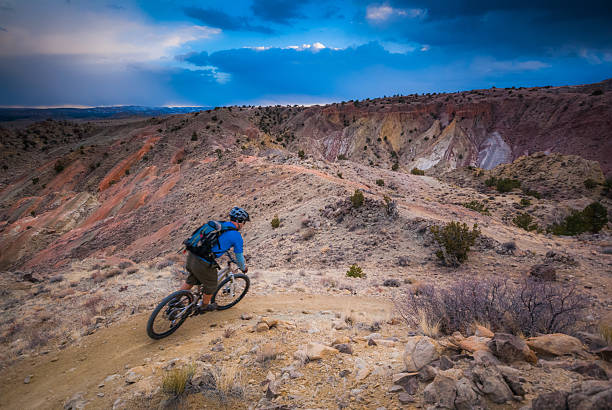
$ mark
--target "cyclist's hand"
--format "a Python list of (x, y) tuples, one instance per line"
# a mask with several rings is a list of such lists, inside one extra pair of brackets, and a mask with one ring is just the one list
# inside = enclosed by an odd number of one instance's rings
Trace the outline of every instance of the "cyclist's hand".
[(248, 274), (248, 267), (245, 266), (245, 268), (242, 272), (246, 274), (247, 272)]

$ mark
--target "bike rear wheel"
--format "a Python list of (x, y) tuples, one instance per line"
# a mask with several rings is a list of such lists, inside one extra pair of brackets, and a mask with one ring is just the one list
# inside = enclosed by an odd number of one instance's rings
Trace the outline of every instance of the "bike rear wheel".
[(147, 323), (147, 333), (150, 338), (155, 339), (161, 339), (170, 335), (178, 329), (191, 313), (191, 306), (194, 300), (194, 296), (192, 292), (185, 290), (180, 290), (171, 294), (162, 300), (153, 311)]
[(250, 285), (250, 280), (248, 276), (243, 274), (237, 274), (233, 276), (233, 279), (229, 277), (222, 281), (213, 295), (211, 303), (217, 303), (217, 310), (224, 310), (230, 308), (236, 304), (245, 296), (249, 289)]

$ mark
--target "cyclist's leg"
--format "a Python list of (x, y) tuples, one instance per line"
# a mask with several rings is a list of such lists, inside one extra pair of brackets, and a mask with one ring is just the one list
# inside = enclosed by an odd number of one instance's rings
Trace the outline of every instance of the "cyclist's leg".
[[(215, 292), (217, 285), (217, 270), (216, 265), (212, 265), (212, 266), (189, 252), (186, 268), (191, 273), (184, 285), (201, 284), (203, 290), (202, 305), (205, 306), (210, 305), (213, 293)], [(214, 310), (210, 306), (208, 310)]]

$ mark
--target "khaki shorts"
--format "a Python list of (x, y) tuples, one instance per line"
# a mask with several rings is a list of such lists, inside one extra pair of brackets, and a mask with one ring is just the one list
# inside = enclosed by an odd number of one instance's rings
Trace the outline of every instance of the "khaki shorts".
[(190, 274), (185, 283), (192, 285), (202, 285), (205, 294), (213, 294), (217, 287), (217, 270), (216, 266), (212, 266), (190, 252), (188, 252), (186, 267)]

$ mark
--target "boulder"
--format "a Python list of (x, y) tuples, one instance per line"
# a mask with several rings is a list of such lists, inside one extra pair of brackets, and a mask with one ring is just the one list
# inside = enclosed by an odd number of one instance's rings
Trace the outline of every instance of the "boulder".
[(319, 343), (308, 343), (306, 350), (306, 354), (309, 360), (318, 360), (322, 359), (327, 358), (336, 354), (340, 352), (336, 349)]
[(608, 380), (608, 376), (604, 368), (599, 365), (598, 363), (589, 361), (580, 361), (569, 367), (568, 370), (581, 374), (585, 376), (600, 380)]
[(497, 333), (487, 344), (491, 352), (497, 357), (504, 362), (509, 363), (516, 361), (526, 361), (530, 363), (537, 363), (537, 358), (534, 353), (522, 339), (514, 335), (502, 333)]
[(559, 333), (551, 334), (528, 338), (526, 342), (529, 347), (534, 351), (539, 354), (553, 356), (571, 355), (572, 354), (583, 355), (585, 352), (585, 347), (579, 339), (571, 336)]
[(434, 379), (437, 374), (437, 370), (433, 367), (429, 365), (427, 365), (422, 368), (418, 371), (418, 376), (421, 381), (426, 382)]
[(418, 381), (417, 379), (418, 373), (408, 373), (404, 372), (402, 373), (394, 374), (392, 380), (394, 385), (401, 386), (407, 393), (412, 395), (416, 393), (418, 389)]
[(500, 371), (494, 366), (489, 366), (477, 365), (472, 372), (473, 381), (482, 394), (495, 403), (500, 404), (504, 403), (513, 399), (513, 393), (510, 388), (506, 383)]
[(426, 403), (435, 405), (439, 409), (455, 409), (455, 402), (457, 394), (457, 388), (455, 380), (438, 374), (433, 381), (423, 390), (423, 397)]
[(542, 394), (532, 401), (532, 410), (565, 410), (568, 408), (567, 405), (568, 392), (554, 391), (554, 392)]
[(332, 347), (336, 349), (341, 353), (352, 355), (353, 354), (353, 350), (350, 344), (346, 343), (342, 343), (340, 344), (336, 344)]
[(473, 353), (474, 362), (477, 364), (488, 364), (497, 365), (502, 363), (489, 351), (487, 350), (478, 350)]
[(458, 410), (470, 410), (474, 408), (478, 400), (478, 395), (476, 391), (476, 387), (474, 385), (468, 378), (462, 378), (456, 382), (456, 389), (455, 408)]
[(405, 348), (403, 358), (407, 371), (412, 372), (416, 372), (426, 365), (439, 358), (439, 347), (434, 340), (426, 336), (413, 336), (408, 339)]
[(85, 408), (87, 402), (84, 398), (84, 393), (80, 392), (78, 392), (69, 399), (64, 403), (64, 410), (79, 410)]

